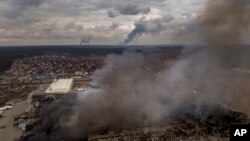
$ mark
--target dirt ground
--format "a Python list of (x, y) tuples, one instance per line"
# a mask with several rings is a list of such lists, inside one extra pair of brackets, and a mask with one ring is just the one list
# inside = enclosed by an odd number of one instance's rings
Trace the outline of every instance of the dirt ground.
[(0, 129), (0, 141), (15, 141), (15, 139), (17, 139), (21, 136), (23, 131), (22, 130), (17, 128), (13, 126), (13, 123), (15, 116), (21, 113), (27, 108), (28, 104), (26, 101), (23, 101), (16, 103), (13, 109), (8, 110), (4, 112), (4, 117), (0, 119), (0, 126), (7, 126), (3, 129)]

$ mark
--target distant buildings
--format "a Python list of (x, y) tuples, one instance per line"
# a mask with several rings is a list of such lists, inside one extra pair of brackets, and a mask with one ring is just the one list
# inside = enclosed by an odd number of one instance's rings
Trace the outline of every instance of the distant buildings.
[(0, 82), (7, 84), (11, 83), (28, 84), (40, 84), (50, 82), (54, 79), (70, 78), (72, 77), (80, 79), (89, 77), (97, 69), (101, 68), (103, 64), (103, 57), (90, 56), (86, 57), (87, 56), (67, 55), (42, 55), (38, 56), (35, 56), (24, 58), (20, 60), (15, 61), (10, 69), (4, 73), (4, 77), (0, 77)]
[[(10, 69), (0, 74), (0, 106), (4, 106), (7, 101), (18, 99), (25, 99), (28, 95), (32, 93), (31, 97), (37, 96), (37, 98), (46, 96), (49, 97), (49, 96), (56, 97), (62, 94), (71, 93), (77, 92), (79, 88), (89, 87), (89, 83), (90, 77), (95, 71), (103, 66), (103, 61), (106, 56), (94, 56), (96, 55), (88, 56), (77, 55), (63, 54), (53, 54), (49, 53), (45, 55), (31, 56), (21, 59), (15, 61), (12, 65)], [(45, 87), (42, 89), (37, 88), (41, 85)], [(56, 79), (58, 81), (55, 83), (52, 81)], [(59, 79), (73, 79), (71, 80), (61, 80)], [(74, 80), (74, 88), (72, 88), (73, 82)]]

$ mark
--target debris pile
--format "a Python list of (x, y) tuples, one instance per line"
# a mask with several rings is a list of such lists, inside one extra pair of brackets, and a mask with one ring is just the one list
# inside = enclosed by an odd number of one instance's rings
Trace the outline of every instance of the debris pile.
[[(231, 124), (240, 124), (238, 123), (246, 124), (250, 123), (245, 114), (233, 111), (220, 107), (216, 107), (216, 109), (209, 110), (204, 108), (204, 113), (197, 115), (189, 113), (179, 114), (179, 116), (176, 115), (170, 119), (166, 119), (165, 124), (151, 126), (147, 125), (133, 128), (117, 130), (111, 130), (111, 131), (104, 129), (97, 133), (90, 134), (88, 137), (88, 141), (93, 141), (104, 140), (109, 141), (118, 140), (131, 141), (138, 140), (136, 141), (153, 140), (157, 141), (176, 140), (185, 140), (189, 141), (206, 139), (207, 140), (218, 139), (216, 140), (223, 139), (229, 139), (229, 129)], [(209, 114), (205, 113), (209, 111)]]
[(55, 100), (53, 97), (49, 96), (38, 99), (37, 99), (31, 102), (28, 108), (21, 114), (16, 116), (14, 120), (14, 126), (18, 127), (19, 128), (24, 130), (24, 131), (32, 129), (37, 123), (38, 125), (39, 119), (39, 114), (43, 107)]

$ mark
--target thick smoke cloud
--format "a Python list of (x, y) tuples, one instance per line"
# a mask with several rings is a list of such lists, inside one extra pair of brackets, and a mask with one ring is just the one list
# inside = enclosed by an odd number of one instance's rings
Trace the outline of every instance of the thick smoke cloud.
[(165, 16), (159, 19), (155, 19), (147, 20), (145, 18), (141, 18), (141, 19), (135, 22), (135, 28), (128, 34), (127, 38), (124, 42), (124, 44), (127, 44), (133, 41), (134, 39), (135, 38), (141, 36), (142, 34), (151, 33), (158, 33), (167, 29), (168, 27), (169, 22), (173, 21), (175, 17), (167, 15), (169, 16)]
[[(57, 102), (46, 108), (41, 125), (35, 128), (33, 132), (34, 136), (29, 139), (32, 141), (45, 141), (69, 140), (71, 141), (84, 139), (88, 134), (97, 131), (110, 129), (111, 130), (127, 128), (131, 128), (142, 125), (155, 124), (159, 124), (170, 118), (181, 110), (189, 112), (186, 104), (190, 102), (189, 98), (192, 91), (191, 85), (184, 85), (186, 84), (190, 84), (184, 73), (186, 65), (186, 61), (182, 60), (167, 71), (163, 70), (161, 74), (157, 77), (151, 76), (145, 76), (146, 72), (144, 68), (147, 63), (147, 58), (140, 54), (126, 52), (122, 55), (111, 55), (107, 57), (104, 68), (103, 68), (95, 73), (92, 78), (98, 88), (99, 89), (93, 89), (78, 95), (75, 102), (62, 100), (61, 102)], [(193, 105), (199, 105), (199, 99)], [(45, 132), (50, 132), (47, 136)], [(195, 106), (192, 110), (196, 111)]]
[[(248, 20), (243, 18), (249, 11), (246, 7), (247, 1), (220, 0), (215, 2), (208, 1), (206, 9), (203, 14), (205, 20), (201, 18), (199, 32), (206, 46), (191, 54), (185, 48), (179, 59), (172, 64), (169, 69), (164, 69), (159, 72), (157, 76), (146, 76), (145, 67), (148, 63), (146, 58), (140, 54), (127, 52), (122, 55), (109, 55), (105, 62), (105, 66), (100, 70), (96, 71), (92, 78), (98, 88), (90, 90), (77, 96), (75, 101), (62, 100), (51, 105), (44, 113), (43, 119), (40, 126), (36, 127), (32, 132), (31, 141), (83, 140), (87, 134), (101, 129), (106, 130), (129, 128), (135, 125), (142, 125), (162, 123), (174, 116), (181, 117), (183, 112), (190, 112), (196, 116), (207, 118), (203, 113), (202, 105), (208, 104), (205, 110), (207, 114), (216, 104), (235, 110), (235, 109), (250, 115), (249, 106), (250, 95), (249, 97), (250, 88), (248, 87), (249, 81), (245, 76), (246, 74), (241, 71), (234, 71), (235, 63), (224, 62), (233, 56), (234, 60), (242, 57), (240, 53), (234, 56), (231, 49), (236, 50), (241, 49), (240, 44), (242, 29), (241, 27), (237, 28), (235, 26), (242, 24), (247, 27)], [(163, 20), (155, 20), (152, 25), (142, 20), (141, 24), (137, 25), (131, 39), (144, 33), (151, 32), (159, 32), (164, 26), (159, 22)], [(249, 64), (249, 56), (248, 59), (236, 61), (236, 66), (240, 68), (242, 63)], [(232, 18), (230, 14), (237, 14), (234, 12), (238, 12), (238, 16)], [(235, 4), (237, 11), (231, 9)], [(223, 18), (215, 18), (222, 16), (218, 14), (224, 15)], [(195, 105), (190, 109), (189, 104)], [(237, 23), (237, 21), (244, 22), (244, 23)], [(228, 47), (229, 45), (234, 47)]]
[(242, 33), (249, 32), (250, 22), (250, 3), (246, 0), (241, 0), (237, 1), (233, 0), (220, 0), (216, 1), (207, 1), (207, 6), (200, 20), (200, 29), (199, 34), (205, 43), (210, 46), (209, 49), (210, 55), (214, 55), (215, 58), (220, 58), (220, 61), (222, 64), (225, 63), (225, 65), (235, 65), (240, 64), (240, 59), (242, 51), (239, 46), (243, 43), (242, 40)]
[[(106, 60), (103, 68), (95, 72), (92, 79), (98, 89), (93, 89), (77, 95), (76, 99), (67, 97), (54, 103), (45, 109), (42, 115), (42, 120), (41, 125), (37, 126), (30, 134), (29, 141), (58, 141), (63, 140), (68, 141), (77, 141), (85, 139), (87, 135), (96, 132), (111, 130), (117, 130), (127, 128), (132, 128), (138, 126), (158, 124), (162, 124), (176, 117), (180, 118), (187, 113), (202, 118), (207, 118), (207, 113), (214, 108), (217, 104), (225, 106), (234, 106), (234, 99), (231, 99), (234, 94), (240, 92), (240, 96), (245, 96), (249, 90), (248, 86), (246, 85), (237, 88), (235, 84), (239, 84), (245, 81), (240, 80), (236, 83), (234, 82), (236, 73), (231, 73), (228, 75), (221, 75), (224, 74), (216, 71), (221, 69), (216, 68), (213, 76), (204, 68), (196, 67), (203, 64), (203, 60), (199, 60), (201, 54), (190, 55), (185, 53), (186, 57), (181, 58), (177, 61), (167, 70), (161, 70), (158, 76), (151, 75), (145, 70), (145, 66), (149, 63), (147, 58), (140, 54), (127, 52), (122, 55), (109, 55)], [(247, 106), (248, 102), (241, 101), (241, 104), (236, 106)], [(204, 113), (203, 105), (208, 105)]]
[(245, 30), (249, 29), (250, 23), (250, 18), (249, 20), (250, 12), (249, 14), (250, 8), (250, 2), (246, 0), (238, 0), (240, 1), (230, 0), (227, 1), (223, 0), (219, 0), (217, 1), (207, 1), (207, 6), (201, 18), (201, 34), (205, 42), (209, 44), (224, 45), (240, 44), (242, 43), (241, 39), (241, 35)]
[[(193, 63), (192, 66), (195, 76), (201, 80), (205, 76), (211, 79), (203, 84), (210, 86), (208, 87), (211, 92), (209, 96), (215, 99), (219, 100), (219, 103), (224, 104), (230, 108), (235, 108), (248, 114), (249, 116), (249, 110), (245, 107), (248, 107), (246, 101), (250, 101), (250, 97), (248, 93), (250, 89), (245, 85), (250, 82), (246, 79), (244, 79), (244, 73), (240, 73), (241, 71), (236, 72), (232, 71), (234, 68), (238, 68), (240, 70), (245, 68), (242, 67), (247, 67), (249, 70), (250, 64), (250, 60), (248, 53), (243, 51), (248, 51), (242, 46), (243, 42), (242, 39), (245, 32), (249, 32), (250, 20), (248, 17), (250, 16), (250, 4), (248, 0), (242, 0), (238, 1), (232, 0), (226, 0), (210, 1), (208, 0), (205, 8), (200, 18), (198, 32), (202, 42), (204, 43), (203, 51), (202, 51), (195, 56), (191, 57)], [(237, 96), (239, 101), (237, 102), (234, 101)], [(241, 104), (236, 104), (239, 102)]]

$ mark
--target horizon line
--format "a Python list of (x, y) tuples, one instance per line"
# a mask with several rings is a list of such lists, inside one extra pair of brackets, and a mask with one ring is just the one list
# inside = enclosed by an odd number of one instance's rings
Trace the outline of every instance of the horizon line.
[(107, 44), (92, 44), (86, 45), (88, 44), (84, 45), (71, 44), (67, 45), (57, 44), (53, 44), (51, 45), (48, 44), (44, 45), (0, 45), (0, 47), (42, 47), (57, 46), (76, 46), (80, 47), (83, 46), (81, 47), (92, 46), (105, 46), (105, 47), (109, 46), (116, 47), (114, 46), (121, 47), (128, 47), (133, 46), (131, 47), (135, 46), (133, 47), (144, 46), (182, 46), (185, 44), (137, 44), (123, 45)]

